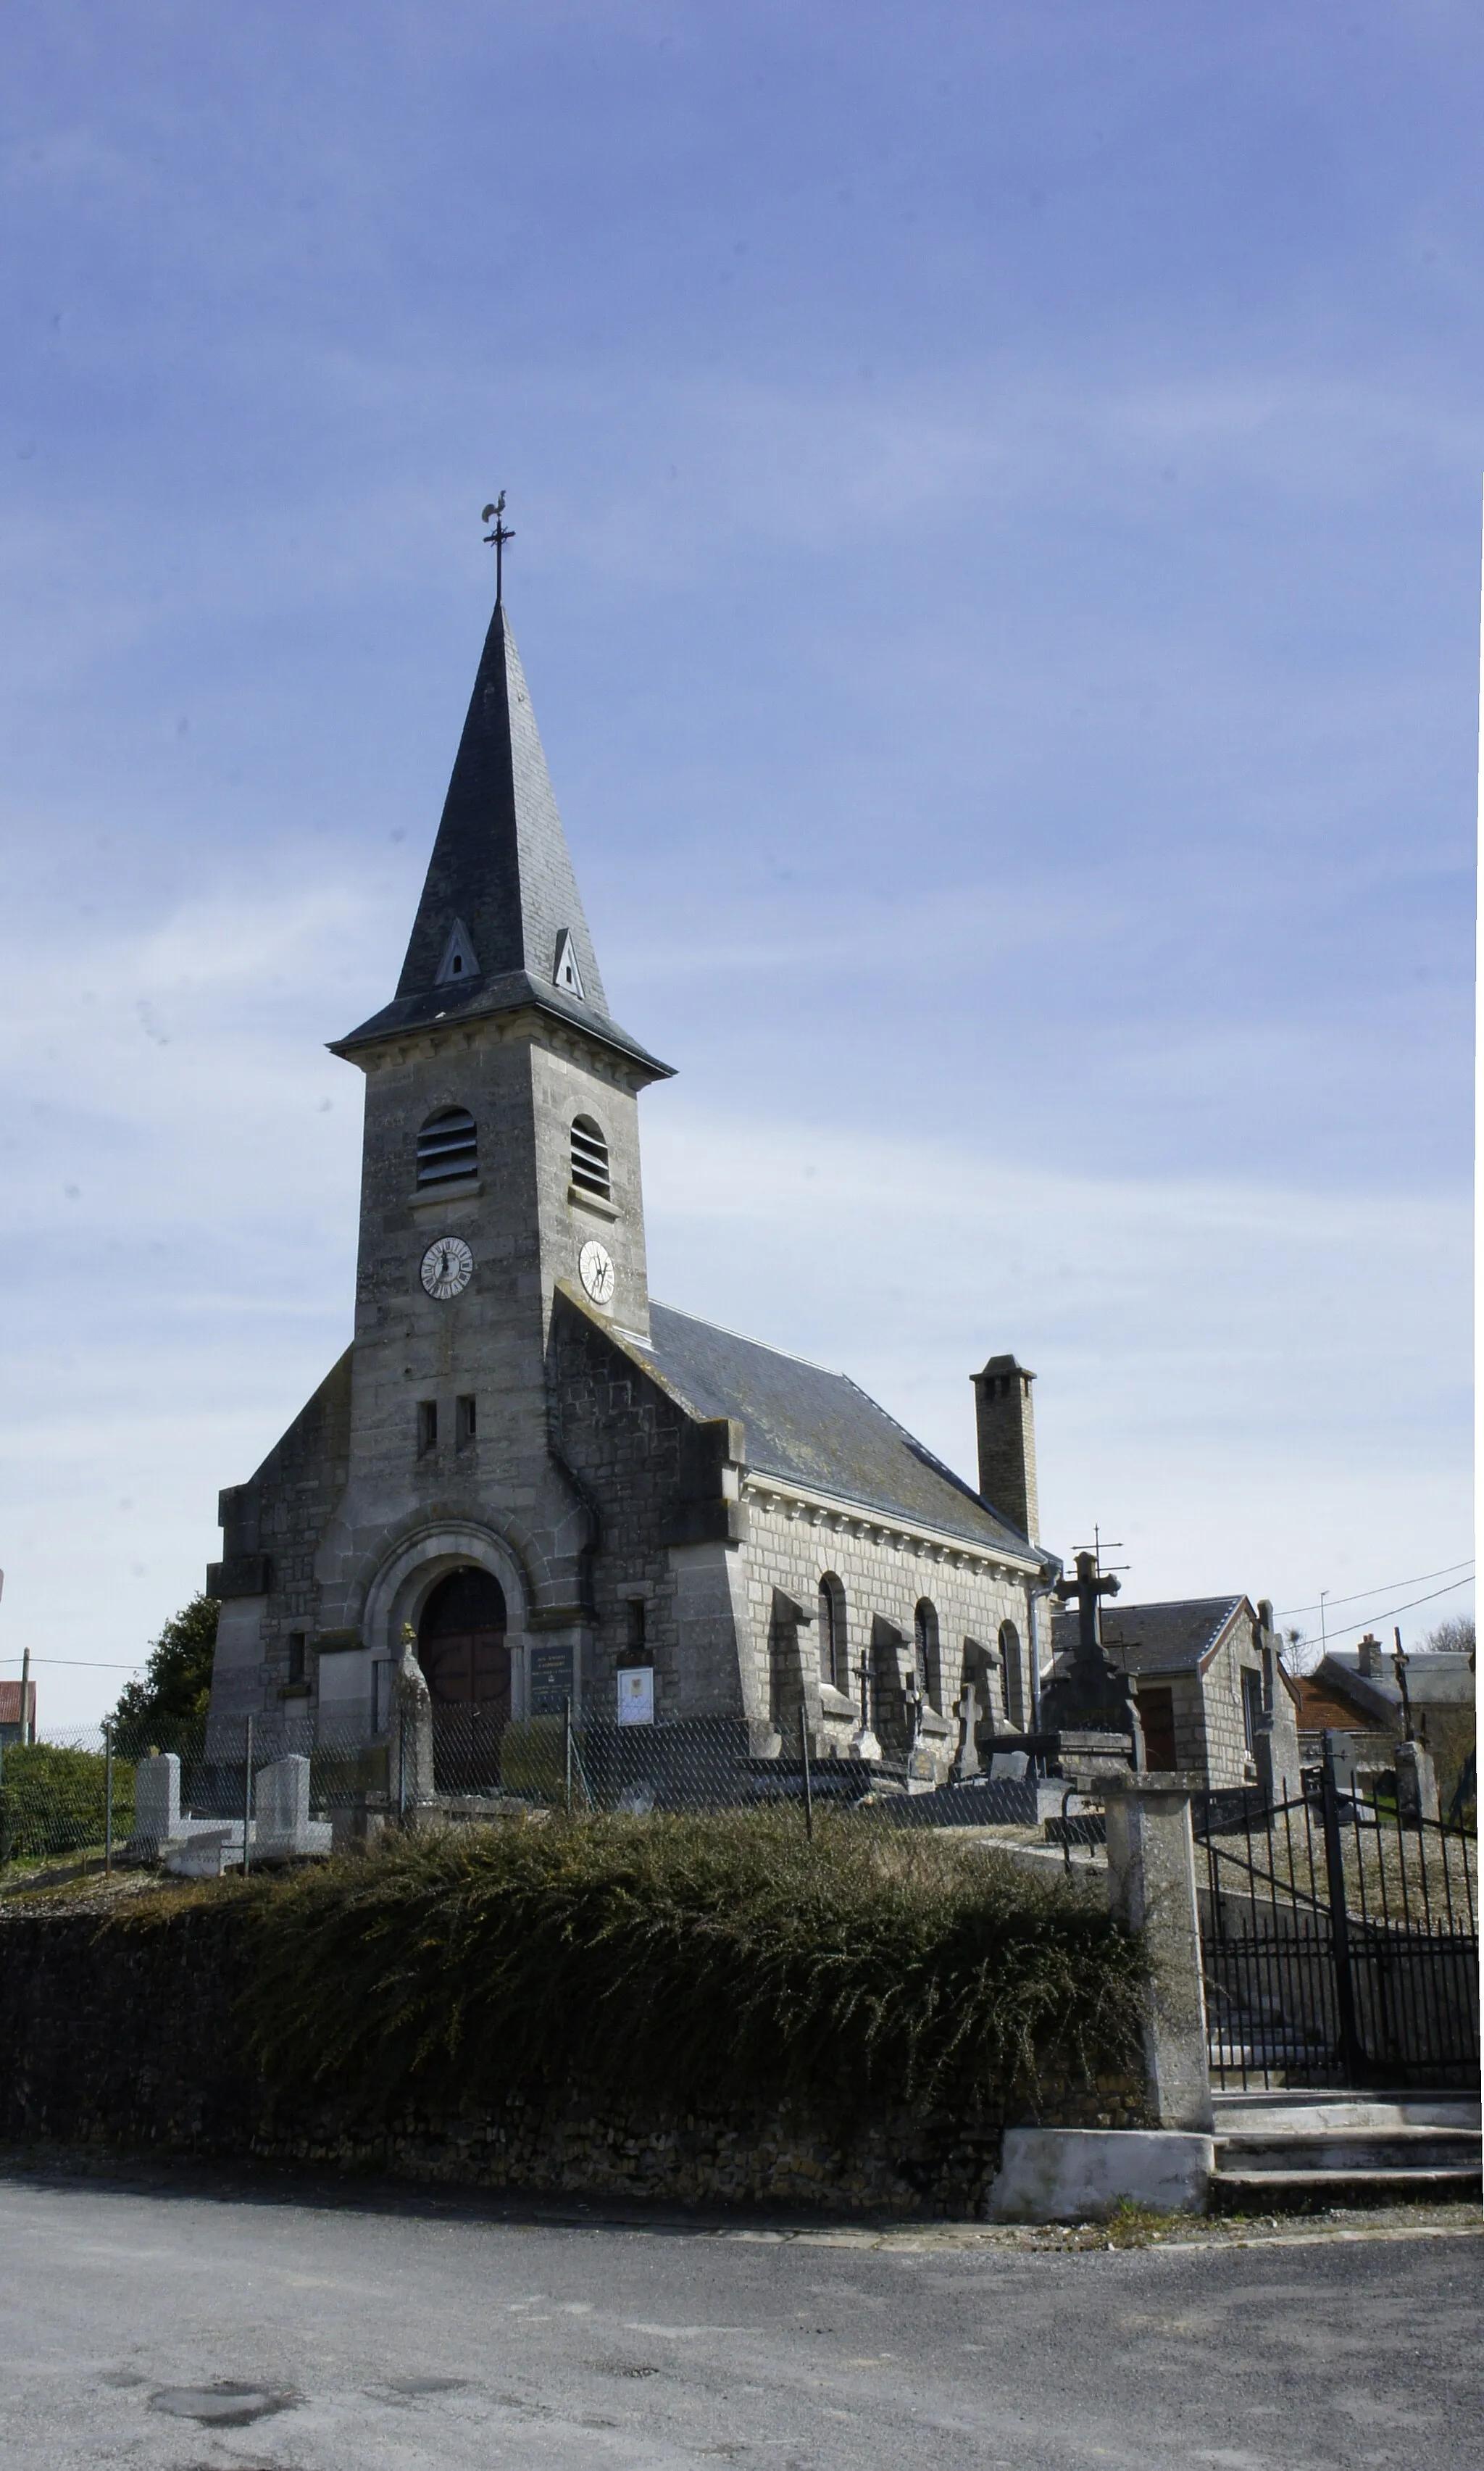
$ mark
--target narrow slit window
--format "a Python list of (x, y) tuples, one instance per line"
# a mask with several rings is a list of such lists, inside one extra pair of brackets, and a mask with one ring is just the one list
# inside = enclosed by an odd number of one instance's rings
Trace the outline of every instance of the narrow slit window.
[(443, 1110), (427, 1120), (418, 1134), (416, 1149), (416, 1183), (419, 1188), (435, 1187), (475, 1174), (478, 1169), (477, 1129), (474, 1118), (467, 1110), (458, 1108)]
[(417, 1404), (417, 1444), (419, 1457), (436, 1450), (437, 1441), (437, 1406), (436, 1400), (425, 1400)]
[(935, 1709), (940, 1704), (939, 1672), (939, 1636), (937, 1612), (930, 1600), (919, 1600), (914, 1612), (914, 1660), (918, 1687)]
[(594, 1119), (579, 1116), (573, 1123), (571, 1138), (571, 1175), (574, 1186), (606, 1199), (612, 1197), (608, 1145), (601, 1129)]
[(1249, 1755), (1255, 1754), (1260, 1722), (1262, 1714), (1262, 1689), (1260, 1673), (1255, 1669), (1248, 1668), (1241, 1671), (1240, 1683), (1243, 1724), (1246, 1751)]
[(1025, 1730), (1028, 1710), (1025, 1684), (1025, 1674), (1019, 1633), (1015, 1625), (1007, 1620), (1000, 1625), (998, 1640), (1001, 1662), (1001, 1696), (1006, 1717), (1013, 1730)]
[(463, 1395), (456, 1400), (456, 1443), (459, 1447), (465, 1447), (474, 1442), (477, 1436), (477, 1403), (474, 1395)]
[(834, 1573), (825, 1573), (818, 1582), (819, 1658), (821, 1679), (828, 1685), (847, 1692), (849, 1687), (845, 1595), (842, 1584)]
[(307, 1635), (302, 1632), (294, 1632), (289, 1635), (288, 1645), (288, 1680), (291, 1684), (300, 1684), (305, 1679)]

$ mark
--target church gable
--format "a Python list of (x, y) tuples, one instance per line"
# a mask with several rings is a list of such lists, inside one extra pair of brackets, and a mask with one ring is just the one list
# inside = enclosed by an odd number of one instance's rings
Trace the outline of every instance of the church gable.
[(570, 1286), (561, 1285), (554, 1301), (552, 1330), (553, 1387), (561, 1455), (593, 1490), (602, 1527), (602, 1553), (620, 1562), (689, 1542), (740, 1541), (745, 1534), (745, 1515), (727, 1476), (742, 1456), (744, 1434), (734, 1419), (698, 1415), (661, 1378), (641, 1347), (604, 1325)]
[(348, 1348), (247, 1482), (222, 1491), (219, 1506), (224, 1535), (224, 1560), (207, 1567), (206, 1593), (223, 1599), (290, 1590), (311, 1616), (314, 1554), (348, 1479), (353, 1350)]

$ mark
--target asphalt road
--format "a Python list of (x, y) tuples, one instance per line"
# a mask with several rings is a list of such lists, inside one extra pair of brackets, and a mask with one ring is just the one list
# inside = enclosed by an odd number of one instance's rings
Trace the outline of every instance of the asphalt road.
[(778, 2235), (512, 2216), (469, 2199), (193, 2175), (39, 2172), (0, 2169), (0, 2449), (8, 2471), (125, 2464), (132, 2471), (402, 2471), (519, 2465), (523, 2471), (733, 2464), (768, 2471), (844, 2465), (1155, 2471), (1357, 2471), (1357, 2465), (1472, 2471), (1481, 2459), (1480, 2240), (1465, 2237), (1050, 2253), (945, 2236)]

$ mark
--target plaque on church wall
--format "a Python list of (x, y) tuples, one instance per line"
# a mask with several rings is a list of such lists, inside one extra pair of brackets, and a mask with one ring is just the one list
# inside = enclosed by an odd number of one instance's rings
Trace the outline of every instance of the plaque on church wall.
[(573, 1659), (570, 1645), (532, 1645), (530, 1651), (530, 1713), (534, 1716), (562, 1714), (573, 1692)]
[(620, 1725), (652, 1724), (654, 1717), (653, 1666), (622, 1668), (617, 1675), (617, 1720)]

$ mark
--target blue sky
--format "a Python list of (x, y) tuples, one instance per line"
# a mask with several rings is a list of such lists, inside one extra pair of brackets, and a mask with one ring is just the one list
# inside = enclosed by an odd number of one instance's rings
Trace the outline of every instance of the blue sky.
[[(215, 1491), (248, 1474), (349, 1334), (361, 1085), (323, 1047), (391, 993), (493, 590), (477, 509), (510, 491), (509, 600), (615, 1012), (681, 1071), (644, 1103), (651, 1283), (664, 1298), (849, 1370), (957, 1465), (972, 1464), (969, 1371), (1006, 1346), (1036, 1369), (1046, 1541), (1068, 1553), (1101, 1523), (1140, 1597), (1237, 1588), (1378, 1618), (1470, 1555), (1469, 1166), (1480, 500), (1480, 22), (1463, 6), (922, 5), (158, 5), (47, 0), (0, 25), (3, 916), (0, 1658), (97, 1659), (43, 1665), (42, 1721), (92, 1716), (216, 1549)], [(1472, 1601), (1465, 1590), (1402, 1616), (1408, 1635)]]

